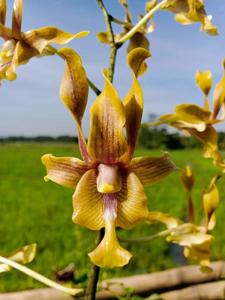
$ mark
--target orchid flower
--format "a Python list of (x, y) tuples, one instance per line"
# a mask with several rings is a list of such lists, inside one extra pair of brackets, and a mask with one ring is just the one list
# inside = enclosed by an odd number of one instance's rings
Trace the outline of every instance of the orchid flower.
[(205, 8), (204, 5), (204, 0), (169, 0), (163, 5), (162, 9), (168, 10), (176, 14), (175, 19), (178, 22), (184, 25), (188, 25), (194, 23), (199, 22), (203, 25), (201, 25), (201, 30), (211, 35), (217, 35), (218, 33), (217, 28), (211, 23), (212, 16), (206, 14)]
[(12, 28), (8, 28), (5, 26), (6, 12), (6, 0), (0, 0), (0, 35), (5, 41), (1, 47), (0, 58), (0, 80), (4, 79), (11, 80), (16, 79), (15, 71), (17, 66), (23, 64), (27, 63), (27, 61), (33, 57), (38, 56), (45, 54), (53, 54), (47, 47), (49, 44), (54, 43), (62, 45), (67, 43), (75, 38), (79, 38), (85, 36), (88, 32), (83, 31), (76, 34), (71, 34), (52, 26), (48, 27), (44, 27), (25, 32), (21, 32), (22, 16), (22, 12), (23, 0), (14, 0), (12, 19)]
[[(167, 124), (185, 132), (195, 137), (201, 141), (204, 145), (203, 153), (204, 157), (209, 158), (213, 158), (214, 164), (222, 168), (223, 172), (225, 172), (225, 162), (224, 162), (221, 154), (218, 149), (218, 135), (213, 125), (225, 121), (225, 71), (222, 78), (215, 88), (213, 96), (213, 108), (211, 112), (209, 108), (208, 95), (211, 89), (212, 85), (212, 75), (210, 71), (202, 72), (198, 71), (195, 76), (196, 82), (199, 87), (205, 95), (205, 99), (204, 108), (194, 104), (183, 104), (175, 106), (175, 114), (170, 114), (162, 115), (159, 121), (153, 123), (149, 125)], [(220, 117), (218, 115), (221, 113)]]
[[(167, 239), (168, 241), (184, 246), (184, 255), (188, 260), (196, 261), (200, 263), (201, 270), (204, 272), (209, 272), (212, 270), (210, 266), (210, 249), (213, 237), (210, 233), (214, 228), (216, 224), (216, 220), (215, 211), (218, 206), (220, 201), (219, 196), (219, 192), (216, 184), (218, 179), (222, 176), (218, 175), (213, 177), (207, 189), (203, 193), (203, 199), (204, 219), (201, 225), (197, 225), (193, 223), (186, 223), (174, 229), (171, 234)], [(191, 197), (191, 191), (193, 187), (194, 183), (194, 179), (192, 169), (188, 166), (183, 170), (181, 178), (186, 190), (188, 194), (189, 202)]]
[(66, 61), (66, 67), (60, 90), (60, 95), (63, 102), (73, 115), (78, 128), (80, 150), (84, 160), (68, 157), (56, 157), (48, 153), (41, 158), (48, 171), (45, 180), (50, 180), (61, 185), (75, 189), (73, 196), (73, 222), (95, 231), (105, 227), (105, 235), (99, 245), (89, 255), (93, 263), (101, 267), (116, 267), (126, 265), (131, 258), (131, 254), (120, 246), (116, 234), (116, 226), (125, 229), (129, 229), (142, 220), (148, 220), (149, 214), (144, 186), (149, 185), (163, 178), (176, 168), (167, 155), (160, 157), (140, 157), (132, 158), (141, 121), (143, 106), (143, 94), (137, 78), (147, 69), (144, 61), (149, 55), (148, 50), (141, 48), (136, 48), (128, 54), (128, 63), (133, 73), (133, 86), (126, 96), (123, 102), (119, 99), (117, 91), (104, 73), (105, 86), (102, 92), (96, 99), (91, 108), (91, 127), (87, 144), (81, 128), (82, 117), (87, 103), (88, 89), (87, 78), (79, 55), (71, 49), (64, 48), (59, 51)]

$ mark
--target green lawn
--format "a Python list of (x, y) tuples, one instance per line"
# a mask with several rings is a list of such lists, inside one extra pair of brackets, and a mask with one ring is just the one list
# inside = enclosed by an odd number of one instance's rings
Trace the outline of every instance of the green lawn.
[[(40, 158), (44, 153), (50, 153), (60, 156), (79, 156), (77, 146), (69, 144), (64, 145), (58, 144), (14, 144), (10, 145), (0, 145), (1, 164), (0, 169), (0, 214), (1, 218), (0, 229), (0, 236), (1, 254), (5, 255), (14, 249), (26, 244), (37, 242), (38, 246), (37, 255), (30, 267), (54, 279), (54, 271), (63, 268), (71, 262), (75, 264), (77, 277), (82, 276), (86, 273), (90, 265), (87, 253), (94, 248), (95, 233), (72, 223), (71, 219), (72, 209), (71, 198), (73, 191), (57, 185), (51, 182), (45, 183), (43, 179), (45, 170), (41, 163)], [(130, 264), (122, 269), (108, 270), (103, 270), (101, 274), (102, 278), (113, 276), (123, 276), (129, 274), (149, 272), (160, 270), (177, 265), (170, 256), (170, 247), (162, 238), (145, 244), (126, 247), (134, 254)], [(179, 179), (179, 172), (176, 172), (162, 182), (146, 189), (149, 199), (149, 209), (154, 210), (160, 210), (184, 219), (186, 218), (186, 210), (185, 193)], [(191, 163), (196, 175), (196, 185), (194, 195), (195, 202), (198, 208), (197, 212), (198, 220), (201, 221), (201, 197), (202, 191), (207, 185), (212, 177), (217, 171), (210, 161), (202, 159), (200, 151), (186, 151), (172, 152), (171, 156), (179, 168)], [(218, 223), (214, 233), (216, 237), (213, 247), (213, 259), (222, 259), (225, 255), (224, 217), (225, 205), (223, 198), (225, 194), (224, 178), (219, 183), (221, 194), (221, 204), (217, 211)], [(16, 271), (0, 274), (0, 292), (40, 287), (38, 283)], [(118, 234), (128, 237), (145, 236), (162, 229), (160, 225), (150, 225), (142, 224), (130, 231), (122, 232)], [(136, 155), (160, 155), (156, 151), (138, 150)]]

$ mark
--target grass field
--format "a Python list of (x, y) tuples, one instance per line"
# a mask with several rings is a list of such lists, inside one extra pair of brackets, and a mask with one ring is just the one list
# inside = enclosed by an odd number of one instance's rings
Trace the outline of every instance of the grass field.
[[(45, 170), (40, 161), (40, 157), (47, 152), (60, 156), (79, 156), (77, 146), (70, 144), (63, 145), (57, 144), (13, 144), (9, 145), (0, 145), (1, 162), (0, 167), (0, 238), (1, 254), (5, 255), (14, 249), (26, 244), (37, 242), (38, 246), (37, 255), (30, 267), (54, 279), (54, 272), (66, 266), (71, 262), (75, 263), (77, 277), (85, 275), (89, 267), (89, 260), (86, 254), (94, 248), (95, 233), (72, 223), (71, 218), (72, 211), (71, 198), (73, 191), (57, 185), (51, 182), (45, 183), (43, 179)], [(177, 265), (170, 254), (170, 247), (162, 238), (142, 245), (127, 246), (134, 255), (130, 264), (122, 269), (104, 270), (101, 273), (102, 278), (113, 276), (122, 276), (130, 274), (149, 272), (160, 270)], [(149, 199), (149, 209), (154, 210), (160, 210), (184, 219), (186, 218), (186, 210), (185, 193), (179, 179), (180, 173), (176, 172), (163, 181), (146, 189)], [(204, 160), (198, 150), (171, 152), (172, 158), (179, 168), (191, 163), (196, 175), (196, 185), (194, 195), (195, 203), (198, 207), (197, 212), (198, 221), (201, 221), (201, 197), (202, 191), (208, 184), (212, 176), (218, 171), (209, 160)], [(213, 259), (223, 259), (225, 255), (225, 236), (224, 231), (225, 191), (224, 178), (219, 183), (221, 194), (221, 204), (217, 211), (218, 223), (214, 232), (216, 237), (213, 246)], [(38, 283), (16, 271), (0, 274), (0, 292), (40, 287)], [(152, 234), (164, 228), (158, 225), (141, 224), (131, 231), (120, 232), (121, 236), (132, 237), (143, 236)], [(135, 155), (160, 155), (157, 151), (138, 150)]]

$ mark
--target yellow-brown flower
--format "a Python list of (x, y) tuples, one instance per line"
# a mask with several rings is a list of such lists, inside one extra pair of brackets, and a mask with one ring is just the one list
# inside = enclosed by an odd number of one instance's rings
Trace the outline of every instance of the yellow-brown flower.
[[(199, 262), (202, 272), (208, 272), (212, 271), (210, 264), (210, 250), (213, 237), (210, 233), (214, 228), (216, 224), (216, 220), (215, 211), (218, 206), (220, 201), (219, 192), (217, 186), (217, 181), (222, 176), (218, 175), (213, 177), (209, 185), (205, 191), (204, 189), (202, 200), (203, 201), (204, 217), (203, 221), (200, 226), (194, 223), (194, 217), (191, 223), (185, 223), (176, 228), (173, 229), (170, 236), (167, 239), (168, 241), (184, 246), (184, 256), (191, 261), (195, 261)], [(187, 167), (183, 170), (181, 178), (187, 192), (188, 200), (192, 202), (191, 191), (193, 187), (194, 183), (194, 179), (192, 169), (189, 167)], [(192, 208), (194, 211), (194, 206)]]
[(91, 127), (87, 145), (81, 127), (81, 121), (86, 106), (88, 91), (87, 78), (78, 54), (69, 48), (62, 48), (59, 53), (66, 59), (66, 67), (60, 90), (61, 99), (73, 115), (78, 127), (79, 145), (84, 162), (76, 158), (66, 157), (58, 158), (50, 154), (43, 155), (42, 160), (47, 169), (46, 180), (51, 180), (61, 185), (75, 189), (73, 197), (73, 221), (92, 230), (98, 230), (105, 227), (105, 236), (96, 249), (89, 254), (92, 261), (97, 265), (103, 267), (113, 267), (126, 265), (131, 258), (131, 254), (120, 246), (116, 236), (116, 227), (127, 229), (131, 228), (141, 220), (146, 220), (150, 217), (147, 205), (147, 198), (144, 191), (144, 185), (149, 185), (163, 178), (174, 170), (174, 165), (167, 155), (158, 158), (142, 157), (132, 158), (141, 121), (143, 106), (143, 94), (137, 78), (146, 68), (144, 61), (149, 55), (148, 50), (141, 48), (136, 48), (128, 54), (128, 62), (133, 74), (133, 85), (123, 102), (119, 98), (117, 92), (104, 73), (105, 86), (102, 92), (96, 99), (91, 108)]
[(217, 28), (213, 25), (211, 21), (212, 17), (206, 13), (205, 9), (204, 0), (168, 0), (166, 3), (162, 8), (170, 11), (176, 14), (175, 19), (178, 22), (184, 25), (188, 25), (193, 23), (200, 22), (201, 24), (201, 30), (211, 35), (217, 35), (218, 33)]
[(4, 79), (11, 80), (16, 79), (15, 71), (18, 65), (24, 64), (33, 57), (38, 56), (45, 54), (53, 54), (47, 47), (49, 44), (54, 43), (62, 45), (68, 43), (73, 39), (85, 36), (88, 32), (84, 31), (76, 34), (71, 34), (52, 26), (40, 28), (25, 32), (21, 32), (22, 16), (22, 12), (23, 0), (15, 0), (13, 7), (12, 24), (12, 28), (8, 28), (5, 26), (6, 12), (6, 0), (0, 0), (0, 35), (5, 41), (1, 47), (0, 56), (0, 80)]
[(205, 158), (213, 158), (214, 164), (220, 167), (224, 173), (225, 171), (225, 163), (220, 152), (218, 148), (218, 135), (213, 125), (225, 121), (225, 72), (220, 82), (216, 86), (213, 95), (213, 108), (210, 112), (209, 106), (208, 95), (211, 89), (212, 85), (212, 75), (210, 71), (203, 72), (197, 72), (195, 78), (197, 84), (204, 94), (205, 98), (204, 108), (194, 104), (182, 104), (176, 106), (174, 114), (170, 114), (162, 115), (159, 121), (150, 125), (167, 124), (185, 132), (195, 137), (201, 141), (204, 145), (203, 153)]

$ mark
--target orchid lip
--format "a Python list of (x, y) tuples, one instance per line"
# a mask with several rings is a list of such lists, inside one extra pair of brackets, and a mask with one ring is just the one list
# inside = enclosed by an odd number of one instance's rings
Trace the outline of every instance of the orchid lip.
[(114, 165), (99, 164), (97, 168), (98, 172), (97, 181), (97, 188), (99, 192), (104, 194), (109, 193), (115, 193), (120, 191), (122, 186), (122, 181), (120, 171), (118, 166)]

